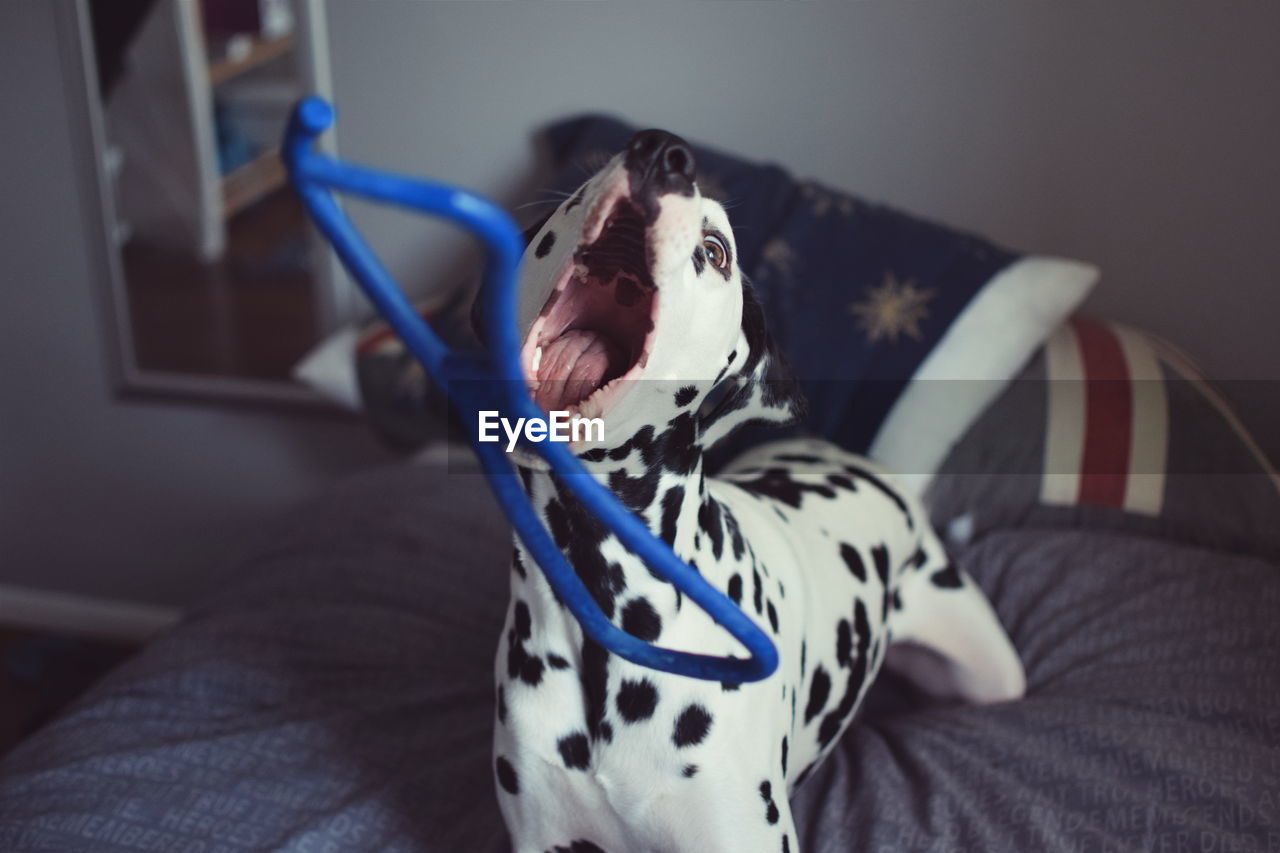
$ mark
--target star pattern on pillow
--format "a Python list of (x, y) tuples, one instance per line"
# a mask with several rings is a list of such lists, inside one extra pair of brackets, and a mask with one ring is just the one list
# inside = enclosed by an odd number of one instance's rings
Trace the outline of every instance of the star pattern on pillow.
[(849, 310), (857, 319), (857, 324), (866, 336), (869, 343), (877, 343), (882, 340), (895, 344), (902, 335), (919, 342), (923, 337), (920, 323), (929, 316), (928, 302), (937, 295), (936, 290), (929, 288), (919, 289), (911, 279), (900, 283), (892, 270), (886, 271), (881, 286), (867, 288), (865, 299), (850, 304)]

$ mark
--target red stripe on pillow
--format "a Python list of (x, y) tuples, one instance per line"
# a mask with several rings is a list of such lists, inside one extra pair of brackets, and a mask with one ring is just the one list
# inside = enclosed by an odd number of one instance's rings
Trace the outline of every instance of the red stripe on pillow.
[(1081, 463), (1079, 499), (1082, 503), (1120, 507), (1124, 504), (1132, 431), (1133, 405), (1128, 369), (1120, 342), (1108, 328), (1092, 321), (1077, 319), (1073, 321), (1079, 344), (1086, 382), (1085, 403), (1085, 443)]

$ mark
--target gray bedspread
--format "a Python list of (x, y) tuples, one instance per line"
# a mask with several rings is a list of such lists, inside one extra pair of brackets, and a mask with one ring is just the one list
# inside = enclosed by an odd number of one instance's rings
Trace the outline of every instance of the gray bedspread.
[[(251, 558), (227, 590), (110, 675), (52, 724), (0, 761), (0, 851), (498, 851), (508, 849), (490, 777), (491, 661), (503, 614), (510, 539), (478, 476), (417, 466), (376, 471), (296, 515)], [(869, 712), (793, 799), (805, 851), (1280, 851), (1280, 569), (1270, 563), (1122, 533), (1023, 529), (991, 532), (959, 554), (961, 564), (985, 587), (1026, 663), (1030, 694), (1021, 702), (984, 708), (918, 706), (887, 680), (877, 685)]]

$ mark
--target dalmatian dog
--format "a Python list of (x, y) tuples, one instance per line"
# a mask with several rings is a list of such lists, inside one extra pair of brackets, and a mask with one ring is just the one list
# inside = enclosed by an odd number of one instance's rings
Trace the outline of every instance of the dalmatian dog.
[[(967, 575), (951, 564), (916, 500), (870, 463), (823, 441), (789, 440), (756, 447), (712, 479), (704, 470), (704, 453), (732, 430), (749, 421), (788, 423), (800, 416), (803, 403), (765, 329), (763, 314), (739, 268), (734, 237), (723, 206), (699, 193), (692, 150), (674, 134), (646, 130), (532, 232), (522, 268), (518, 311), (529, 390), (543, 409), (602, 418), (605, 436), (585, 438), (571, 447), (580, 460), (684, 560), (743, 609), (774, 640), (781, 660), (777, 672), (758, 683), (716, 683), (656, 671), (619, 659), (587, 638), (516, 540), (508, 612), (496, 659), (495, 778), (500, 807), (518, 853), (800, 851), (787, 797), (836, 744), (886, 657), (930, 691), (977, 703), (1019, 698), (1025, 685), (1020, 661), (986, 600)], [(735, 641), (669, 583), (650, 573), (538, 458), (516, 451), (525, 488), (557, 544), (608, 618), (633, 636), (671, 648), (713, 654), (742, 654)]]

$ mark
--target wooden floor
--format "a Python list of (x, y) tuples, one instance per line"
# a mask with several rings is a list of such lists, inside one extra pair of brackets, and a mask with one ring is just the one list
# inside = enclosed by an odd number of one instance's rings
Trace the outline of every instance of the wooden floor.
[(203, 263), (188, 252), (131, 242), (123, 248), (122, 256), (137, 363), (142, 370), (261, 379), (288, 379), (292, 367), (317, 341), (316, 297), (304, 210), (292, 191), (280, 190), (236, 215), (228, 223), (226, 251), (215, 263)]
[(45, 723), (109, 670), (136, 651), (130, 647), (0, 627), (0, 755)]

